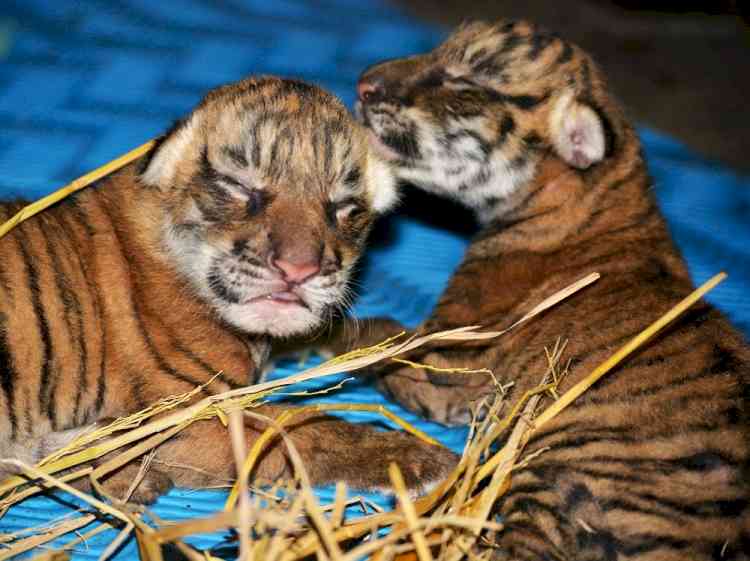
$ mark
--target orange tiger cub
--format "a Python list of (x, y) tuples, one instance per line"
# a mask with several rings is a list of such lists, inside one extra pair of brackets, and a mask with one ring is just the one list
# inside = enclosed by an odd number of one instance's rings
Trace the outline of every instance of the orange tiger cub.
[[(14, 229), (0, 243), (0, 457), (34, 462), (104, 419), (133, 413), (162, 398), (194, 389), (219, 374), (201, 395), (242, 387), (256, 380), (274, 338), (309, 332), (328, 320), (343, 303), (350, 274), (375, 215), (391, 206), (396, 197), (390, 172), (368, 148), (365, 135), (338, 100), (317, 88), (294, 80), (248, 79), (211, 91), (195, 110), (162, 138), (154, 152)], [(388, 487), (387, 464), (399, 462), (413, 491), (418, 492), (441, 477), (456, 461), (452, 453), (398, 432), (383, 432), (323, 416), (306, 417), (289, 432), (315, 484), (341, 479), (356, 487)], [(172, 485), (203, 486), (223, 483), (234, 475), (227, 430), (214, 420), (195, 423), (159, 448), (155, 464), (132, 499), (149, 502)], [(277, 443), (263, 459), (255, 475), (270, 480), (291, 473), (284, 447)], [(137, 466), (130, 465), (109, 479), (108, 486), (117, 495), (127, 489)], [(250, 442), (266, 427), (258, 421), (247, 421), (246, 434)], [(0, 222), (10, 218), (21, 204), (0, 205)], [(274, 417), (281, 407), (265, 405), (256, 412)]]
[[(473, 210), (483, 227), (421, 331), (433, 331), (478, 323), (492, 330), (507, 327), (542, 299), (592, 271), (601, 272), (600, 281), (527, 324), (492, 342), (436, 345), (409, 358), (440, 367), (490, 368), (502, 383), (513, 382), (510, 403), (537, 384), (548, 365), (543, 350), (564, 336), (572, 366), (558, 391), (565, 391), (693, 288), (684, 261), (673, 244), (655, 200), (637, 135), (606, 88), (601, 72), (583, 50), (526, 23), (502, 21), (494, 25), (474, 23), (461, 27), (431, 53), (384, 62), (364, 71), (358, 86), (358, 114), (400, 180), (455, 200)], [(711, 306), (702, 302), (646, 347), (607, 376), (533, 437), (526, 452), (544, 451), (514, 475), (511, 487), (498, 506), (506, 528), (497, 538), (496, 556), (515, 560), (590, 559), (678, 560), (747, 559), (750, 548), (750, 431), (748, 415), (750, 351), (742, 336)], [(379, 386), (407, 407), (445, 424), (466, 423), (472, 402), (494, 391), (488, 377), (438, 374), (392, 364), (374, 369)], [(362, 345), (403, 329), (395, 321), (380, 318), (363, 329)]]

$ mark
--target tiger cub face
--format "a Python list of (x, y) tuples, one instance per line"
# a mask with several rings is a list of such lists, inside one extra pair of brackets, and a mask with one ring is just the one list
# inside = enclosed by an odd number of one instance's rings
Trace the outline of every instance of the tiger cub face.
[(312, 85), (273, 78), (249, 79), (212, 91), (192, 113), (167, 134), (140, 175), (141, 182), (159, 192), (161, 214), (155, 217), (165, 253), (192, 288), (215, 309), (225, 322), (243, 332), (284, 336), (305, 332), (321, 324), (346, 299), (347, 281), (375, 215), (391, 206), (396, 198), (393, 178), (383, 162), (368, 149), (366, 136), (337, 99)]
[(583, 170), (601, 160), (610, 147), (610, 124), (602, 117), (592, 93), (603, 91), (600, 74), (592, 67), (582, 67), (574, 55), (577, 48), (524, 22), (501, 22), (495, 25), (476, 22), (461, 27), (432, 52), (380, 63), (366, 70), (359, 79), (356, 111), (360, 119), (369, 129), (381, 155), (390, 161), (400, 179), (437, 194), (455, 199), (474, 210), (480, 221), (486, 223), (502, 215), (513, 195), (533, 177), (543, 155), (553, 152), (572, 168)]

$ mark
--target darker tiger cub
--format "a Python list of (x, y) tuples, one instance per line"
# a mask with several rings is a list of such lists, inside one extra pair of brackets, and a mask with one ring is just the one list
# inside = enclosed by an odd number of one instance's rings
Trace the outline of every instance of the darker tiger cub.
[[(421, 331), (433, 331), (478, 323), (492, 330), (507, 327), (540, 300), (594, 270), (603, 274), (600, 281), (524, 326), (490, 343), (443, 344), (415, 352), (411, 359), (441, 367), (490, 368), (502, 382), (513, 382), (511, 402), (538, 383), (547, 365), (543, 349), (560, 337), (568, 339), (567, 353), (574, 361), (559, 391), (568, 389), (649, 323), (693, 289), (685, 264), (675, 247), (655, 202), (638, 138), (607, 90), (600, 70), (580, 48), (522, 22), (501, 22), (495, 25), (475, 23), (462, 27), (431, 53), (381, 63), (367, 70), (360, 78), (358, 112), (380, 152), (402, 181), (455, 200), (473, 210), (483, 227)], [(527, 452), (544, 451), (514, 475), (511, 488), (498, 506), (507, 527), (497, 540), (498, 554), (511, 559), (607, 559), (670, 560), (747, 559), (750, 548), (748, 386), (750, 351), (742, 336), (712, 307), (703, 301), (645, 348), (598, 383), (533, 438)], [(488, 377), (435, 374), (394, 364), (376, 368), (378, 383), (399, 402), (446, 425), (468, 421), (471, 402), (493, 391)], [(384, 318), (364, 327), (362, 344), (381, 339), (403, 328)]]
[[(375, 215), (392, 205), (396, 194), (386, 166), (368, 149), (365, 134), (338, 100), (317, 88), (295, 81), (267, 78), (246, 80), (213, 90), (189, 116), (177, 124), (161, 141), (152, 154), (15, 228), (0, 243), (0, 458), (35, 461), (103, 419), (134, 413), (162, 398), (191, 390), (219, 375), (202, 393), (221, 392), (254, 382), (267, 357), (272, 338), (304, 333), (328, 321), (345, 300), (348, 279)], [(436, 481), (455, 463), (454, 454), (397, 432), (385, 432), (319, 415), (302, 419), (288, 432), (304, 460), (313, 484), (341, 479), (356, 487), (388, 487), (387, 467), (392, 460), (400, 464), (414, 493)], [(202, 420), (160, 447), (154, 465), (134, 499), (148, 502), (172, 484), (199, 487), (224, 482), (234, 474), (228, 433), (218, 422)], [(262, 460), (255, 476), (270, 480), (291, 473), (284, 447), (278, 442)], [(127, 489), (136, 466), (130, 466), (108, 481), (115, 494)], [(22, 205), (0, 205), (0, 222), (10, 218)], [(257, 421), (246, 422), (250, 441), (266, 426)], [(281, 407), (267, 406), (255, 411), (274, 417)]]

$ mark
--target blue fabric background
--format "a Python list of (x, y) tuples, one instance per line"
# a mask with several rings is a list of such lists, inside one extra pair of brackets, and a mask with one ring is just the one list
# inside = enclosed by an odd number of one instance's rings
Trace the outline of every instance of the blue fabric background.
[[(37, 198), (156, 135), (188, 110), (213, 86), (254, 73), (273, 73), (318, 82), (351, 105), (357, 73), (376, 60), (428, 50), (441, 40), (446, 31), (411, 20), (381, 0), (78, 0), (4, 0), (0, 14), (0, 197)], [(708, 297), (748, 334), (750, 327), (750, 180), (698, 158), (672, 139), (648, 130), (641, 130), (658, 197), (677, 242), (686, 255), (696, 283), (723, 269), (731, 277)], [(361, 316), (390, 314), (410, 325), (417, 324), (431, 308), (466, 247), (468, 229), (440, 229), (403, 215), (384, 220), (362, 269), (360, 296), (354, 311)], [(176, 520), (206, 514), (219, 509), (225, 496), (222, 492), (176, 490), (159, 501), (154, 510), (163, 519)], [(0, 520), (0, 533), (14, 531), (68, 514), (70, 510), (55, 499), (39, 498), (17, 507)], [(317, 401), (387, 403), (377, 392), (352, 381), (334, 395), (319, 397)], [(444, 430), (388, 404), (391, 409), (459, 451), (464, 443), (464, 429)], [(109, 532), (76, 549), (75, 559), (95, 559), (115, 534)], [(198, 546), (231, 546), (223, 533), (193, 539)], [(118, 561), (138, 557), (132, 540), (117, 554)], [(281, 377), (301, 368), (296, 363), (282, 364), (272, 375)], [(348, 414), (350, 420), (373, 420), (372, 414)], [(336, 378), (307, 387), (329, 386)], [(321, 498), (329, 497), (332, 489), (320, 489)]]

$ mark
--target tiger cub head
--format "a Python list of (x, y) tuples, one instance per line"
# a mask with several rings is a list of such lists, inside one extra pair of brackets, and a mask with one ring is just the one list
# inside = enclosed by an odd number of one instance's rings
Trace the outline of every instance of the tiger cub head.
[(627, 126), (607, 94), (600, 71), (582, 50), (525, 22), (502, 22), (493, 25), (477, 22), (462, 26), (432, 52), (375, 64), (360, 76), (356, 111), (361, 121), (370, 129), (372, 139), (380, 154), (390, 161), (400, 179), (437, 194), (450, 197), (473, 209), (482, 223), (502, 215), (509, 199), (535, 176), (541, 158), (553, 154), (573, 170), (583, 171), (597, 165), (612, 151), (618, 129)]
[(191, 114), (166, 134), (140, 173), (140, 182), (159, 197), (158, 226), (160, 241), (168, 260), (225, 322), (243, 332), (285, 336), (307, 332), (326, 321), (347, 299), (347, 282), (375, 216), (396, 202), (395, 183), (387, 166), (369, 149), (365, 131), (353, 120), (344, 106), (334, 96), (303, 82), (270, 78), (248, 79), (211, 91)]

